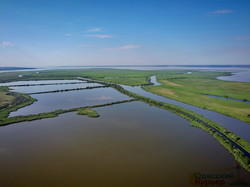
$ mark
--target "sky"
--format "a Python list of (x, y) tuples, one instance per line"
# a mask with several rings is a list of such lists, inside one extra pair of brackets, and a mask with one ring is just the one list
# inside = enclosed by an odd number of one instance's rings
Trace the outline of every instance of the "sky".
[(38, 67), (53, 66), (126, 65), (238, 65), (250, 65), (250, 0), (0, 0), (0, 66)]

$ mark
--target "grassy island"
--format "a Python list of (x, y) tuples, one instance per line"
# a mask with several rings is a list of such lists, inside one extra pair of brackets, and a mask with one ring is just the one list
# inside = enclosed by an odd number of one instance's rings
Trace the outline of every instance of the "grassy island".
[[(240, 137), (237, 136), (233, 133), (229, 131), (225, 128), (210, 120), (196, 113), (178, 106), (158, 101), (142, 96), (126, 90), (124, 89), (120, 86), (116, 84), (106, 83), (102, 83), (105, 85), (112, 87), (122, 93), (153, 106), (167, 110), (187, 119), (187, 120), (191, 121), (191, 126), (200, 128), (201, 129), (209, 133), (223, 145), (235, 158), (241, 165), (245, 169), (250, 172), (250, 143)], [(97, 80), (96, 83), (101, 83)]]
[[(86, 81), (98, 83), (108, 87), (112, 87), (120, 92), (133, 98), (132, 100), (122, 101), (100, 105), (76, 108), (65, 110), (58, 110), (51, 112), (34, 115), (7, 117), (10, 112), (18, 109), (36, 101), (28, 95), (12, 92), (10, 94), (8, 87), (1, 87), (0, 94), (1, 98), (0, 125), (5, 125), (24, 121), (28, 121), (45, 118), (55, 117), (63, 113), (76, 111), (80, 115), (86, 115), (90, 117), (97, 117), (100, 115), (91, 109), (94, 108), (138, 100), (147, 103), (152, 106), (158, 107), (167, 110), (185, 118), (191, 122), (191, 126), (199, 128), (209, 133), (223, 145), (247, 171), (250, 171), (250, 143), (237, 136), (231, 132), (212, 121), (198, 114), (183, 108), (151, 99), (125, 90), (117, 84), (138, 85), (150, 85), (149, 77), (153, 75), (157, 75), (158, 81), (163, 85), (157, 86), (144, 86), (143, 89), (153, 93), (174, 99), (186, 103), (212, 110), (239, 119), (243, 121), (250, 122), (250, 105), (243, 102), (224, 100), (217, 98), (213, 98), (205, 96), (207, 94), (211, 95), (224, 96), (231, 98), (246, 100), (250, 100), (249, 96), (250, 88), (250, 83), (233, 82), (216, 80), (216, 76), (229, 75), (229, 73), (213, 72), (198, 72), (187, 73), (187, 71), (147, 71), (125, 70), (99, 69), (91, 70), (61, 70), (45, 71), (38, 74), (30, 72), (25, 76), (18, 80), (29, 80), (70, 79), (76, 79), (76, 77), (81, 77), (86, 78)], [(17, 80), (15, 73), (8, 75), (10, 81)], [(87, 79), (92, 79), (91, 81)]]
[[(19, 77), (20, 72), (1, 73), (0, 78), (0, 82), (4, 82), (21, 80), (44, 80), (67, 79), (76, 79), (76, 77), (82, 77), (111, 83), (129, 85), (129, 86), (144, 85), (148, 85), (143, 87), (145, 90), (162, 96), (213, 111), (250, 123), (250, 105), (249, 103), (209, 97), (205, 95), (212, 95), (237, 99), (244, 101), (250, 101), (250, 83), (235, 82), (218, 80), (216, 77), (223, 76), (228, 76), (232, 74), (225, 72), (218, 72), (191, 70), (172, 70), (152, 71), (133, 70), (111, 69), (73, 69), (71, 70), (50, 70), (42, 71), (38, 73), (34, 72), (24, 72), (25, 76)], [(147, 86), (151, 84), (149, 77), (154, 75), (157, 76), (157, 80), (163, 85), (157, 86)]]
[(29, 105), (35, 102), (37, 100), (26, 94), (14, 92), (10, 92), (9, 88), (0, 86), (0, 121), (1, 121), (6, 118), (9, 114), (10, 112), (18, 110), (18, 109)]
[(94, 108), (109, 106), (113, 105), (118, 104), (124, 103), (131, 102), (135, 101), (135, 99), (131, 99), (129, 100), (125, 100), (114, 102), (104, 104), (96, 105), (89, 106), (76, 108), (66, 109), (65, 110), (61, 109), (49, 112), (42, 113), (36, 114), (32, 114), (24, 116), (21, 116), (7, 117), (10, 111), (11, 110), (6, 109), (5, 113), (8, 114), (4, 117), (1, 117), (0, 120), (0, 126), (10, 125), (10, 124), (22, 122), (29, 121), (37, 120), (47, 118), (52, 118), (56, 117), (61, 114), (65, 113), (74, 112), (79, 112), (76, 114), (82, 115), (86, 115), (89, 117), (99, 117), (99, 114), (95, 111), (91, 109)]
[(77, 114), (80, 115), (87, 115), (88, 117), (95, 118), (99, 117), (99, 114), (95, 111), (90, 108), (82, 108), (80, 109), (79, 109)]

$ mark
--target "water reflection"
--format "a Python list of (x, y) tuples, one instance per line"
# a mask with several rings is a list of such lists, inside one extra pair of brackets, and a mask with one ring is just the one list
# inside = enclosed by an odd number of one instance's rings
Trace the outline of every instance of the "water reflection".
[(208, 110), (203, 109), (198, 107), (187, 104), (171, 99), (167, 98), (148, 92), (144, 90), (140, 87), (134, 87), (123, 85), (121, 85), (124, 89), (152, 99), (163, 102), (173, 104), (195, 112), (202, 115), (207, 118), (213, 121), (226, 128), (230, 131), (246, 140), (250, 142), (250, 138), (249, 134), (250, 130), (250, 126), (248, 123), (220, 114), (219, 113)]
[[(4, 147), (9, 150), (11, 150), (11, 154), (0, 154), (0, 186), (81, 186), (122, 186), (183, 186), (187, 187), (192, 185), (189, 180), (193, 173), (233, 173), (236, 163), (231, 155), (211, 136), (205, 132), (199, 129), (190, 127), (188, 121), (174, 114), (162, 109), (156, 108), (140, 102), (134, 102), (95, 109), (101, 116), (95, 119), (84, 116), (79, 116), (74, 113), (63, 114), (56, 118), (46, 119), (29, 122), (25, 122), (3, 127), (0, 128), (0, 147)], [(250, 177), (248, 172), (242, 171), (241, 178), (249, 181)]]
[(85, 83), (79, 82), (79, 84), (71, 84), (55, 85), (51, 85), (35, 86), (31, 86), (13, 87), (9, 87), (14, 91), (24, 93), (32, 93), (43, 92), (59, 90), (69, 89), (80, 88), (92, 87), (96, 86), (100, 86), (100, 84), (94, 83)]
[(154, 84), (155, 86), (162, 85), (162, 84), (157, 81), (156, 76), (151, 76), (150, 78), (150, 82)]
[(111, 88), (99, 88), (97, 89), (83, 90), (68, 92), (51, 93), (31, 95), (31, 96), (39, 101), (37, 101), (33, 104), (20, 109), (14, 112), (11, 112), (9, 116), (11, 117), (14, 116), (24, 115), (35, 114), (53, 111), (59, 109), (67, 109), (80, 107), (94, 105), (104, 104), (106, 103), (118, 101), (130, 99), (128, 96), (126, 96)]
[(245, 99), (242, 100), (236, 99), (225, 97), (213, 95), (205, 95), (205, 96), (218, 98), (222, 99), (235, 101), (247, 103), (250, 103), (250, 101), (244, 100)]
[(220, 80), (230, 81), (245, 82), (250, 82), (250, 69), (244, 69), (240, 71), (231, 71), (233, 72), (231, 76), (224, 76), (216, 77)]
[(82, 83), (82, 81), (78, 80), (38, 80), (36, 81), (19, 81), (4, 83), (0, 83), (0, 86), (10, 86), (19, 85), (34, 84), (50, 84), (65, 83), (73, 83), (77, 82)]

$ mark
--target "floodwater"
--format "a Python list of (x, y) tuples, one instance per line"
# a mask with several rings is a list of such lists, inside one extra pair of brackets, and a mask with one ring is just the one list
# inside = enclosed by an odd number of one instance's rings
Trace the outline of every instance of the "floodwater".
[(239, 102), (250, 103), (250, 101), (247, 101), (236, 99), (226, 97), (211, 95), (205, 95), (205, 96), (218, 98), (228, 100), (238, 101)]
[[(226, 184), (222, 186), (229, 186), (229, 183), (238, 179), (236, 163), (232, 155), (211, 136), (207, 133), (197, 128), (190, 127), (187, 120), (165, 110), (153, 107), (141, 102), (134, 102), (98, 108), (95, 110), (100, 114), (100, 118), (90, 118), (72, 113), (63, 114), (58, 117), (14, 124), (0, 128), (0, 186), (23, 186), (27, 187), (32, 186), (60, 187), (69, 186), (96, 186), (123, 187), (154, 186), (158, 187), (173, 186), (201, 186), (193, 185), (195, 173), (206, 174), (232, 175), (232, 178), (222, 179)], [(240, 168), (240, 178), (250, 184), (250, 174)]]
[(158, 82), (156, 78), (156, 76), (152, 76), (150, 77), (151, 79), (150, 78), (151, 83), (152, 83), (156, 86), (160, 85), (162, 84)]
[[(250, 126), (249, 124), (231, 117), (220, 114), (219, 113), (208, 110), (203, 109), (198, 107), (187, 104), (171, 99), (167, 98), (148, 92), (144, 90), (140, 87), (133, 87), (129, 86), (121, 85), (124, 89), (152, 99), (163, 102), (173, 104), (195, 112), (202, 115), (207, 118), (215, 122), (224, 127), (230, 131), (241, 137), (247, 141), (250, 142), (250, 136), (249, 134), (250, 130)], [(152, 83), (157, 83), (156, 79), (150, 79), (153, 80)]]
[(43, 92), (59, 90), (69, 89), (82, 88), (98, 86), (103, 86), (101, 85), (96, 83), (92, 83), (80, 82), (77, 84), (67, 84), (49, 85), (45, 85), (29, 86), (15, 87), (11, 87), (9, 88), (16, 92), (27, 93), (32, 93)]
[[(209, 134), (197, 128), (189, 126), (189, 121), (165, 110), (150, 106), (139, 101), (97, 108), (95, 110), (100, 114), (100, 118), (89, 118), (85, 116), (78, 115), (74, 112), (62, 114), (57, 117), (27, 122), (18, 123), (0, 127), (0, 186), (6, 187), (19, 186), (53, 187), (58, 186), (62, 187), (75, 186), (108, 186), (113, 187), (154, 186), (158, 187), (173, 186), (200, 186), (195, 179), (195, 175), (208, 175), (233, 176), (229, 178), (220, 178), (226, 186), (240, 179), (250, 184), (250, 174), (241, 168), (237, 169), (237, 163), (229, 152)], [(25, 115), (52, 111), (58, 109), (65, 109), (107, 103), (130, 98), (111, 88), (97, 88), (97, 89), (30, 95), (39, 101), (11, 113), (10, 115)], [(57, 89), (65, 89), (72, 85), (53, 85)], [(36, 89), (51, 90), (51, 85), (46, 85)], [(22, 88), (23, 93), (34, 86), (14, 88)], [(140, 87), (133, 87), (140, 92), (145, 93)], [(33, 84), (45, 84), (37, 82)], [(83, 84), (75, 84), (81, 86)], [(83, 83), (89, 85), (93, 84)]]
[(53, 84), (68, 83), (81, 83), (84, 81), (76, 80), (38, 80), (40, 81), (36, 80), (38, 81), (19, 81), (4, 83), (0, 83), (0, 86), (10, 86), (19, 85), (34, 84)]
[(50, 93), (42, 94), (38, 94), (30, 95), (34, 98), (38, 100), (37, 101), (30, 105), (23, 108), (21, 108), (14, 112), (11, 112), (9, 116), (11, 117), (14, 116), (34, 114), (44, 113), (45, 112), (50, 112), (59, 109), (67, 109), (80, 107), (94, 105), (98, 105), (112, 102), (126, 100), (130, 99), (130, 97), (126, 96), (111, 88), (98, 88), (94, 89), (91, 89), (75, 91), (63, 92)]

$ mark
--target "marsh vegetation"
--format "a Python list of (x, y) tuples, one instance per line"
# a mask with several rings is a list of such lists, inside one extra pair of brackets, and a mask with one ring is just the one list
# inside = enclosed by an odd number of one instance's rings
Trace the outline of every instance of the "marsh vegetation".
[[(204, 94), (227, 95), (231, 98), (237, 98), (242, 97), (248, 100), (249, 83), (239, 83), (216, 80), (216, 76), (224, 75), (227, 73), (209, 72), (198, 72), (186, 73), (186, 71), (140, 71), (130, 70), (94, 69), (95, 70), (47, 71), (37, 74), (30, 72), (24, 77), (13, 78), (17, 74), (8, 75), (9, 80), (37, 80), (64, 79), (69, 79), (73, 80), (77, 77), (82, 77), (86, 82), (101, 84), (104, 86), (80, 88), (50, 91), (38, 93), (43, 94), (70, 91), (94, 89), (102, 87), (110, 87), (134, 99), (119, 101), (96, 105), (91, 105), (84, 107), (65, 109), (60, 109), (48, 112), (23, 116), (7, 117), (9, 113), (27, 105), (32, 104), (35, 100), (28, 95), (12, 92), (6, 87), (1, 87), (1, 97), (6, 99), (1, 99), (1, 125), (5, 125), (25, 121), (30, 121), (39, 119), (56, 117), (60, 114), (77, 111), (79, 115), (86, 115), (94, 118), (100, 116), (97, 112), (92, 110), (92, 108), (107, 106), (120, 103), (129, 102), (136, 100), (141, 101), (153, 106), (167, 110), (191, 121), (191, 125), (202, 129), (214, 136), (219, 142), (233, 154), (235, 158), (245, 169), (249, 171), (249, 156), (250, 148), (249, 143), (231, 132), (212, 121), (204, 117), (186, 109), (139, 95), (124, 89), (118, 84), (124, 84), (132, 86), (139, 85), (145, 90), (160, 95), (215, 111), (221, 110), (220, 112), (234, 117), (238, 114), (237, 109), (241, 108), (241, 116), (236, 117), (244, 121), (249, 121), (243, 117), (249, 115), (245, 113), (250, 108), (243, 103), (234, 104), (235, 101), (226, 102), (220, 101), (215, 98), (210, 98), (204, 99)], [(161, 85), (151, 87), (150, 76), (157, 75), (157, 78)], [(234, 88), (230, 93), (228, 92), (232, 85)]]

